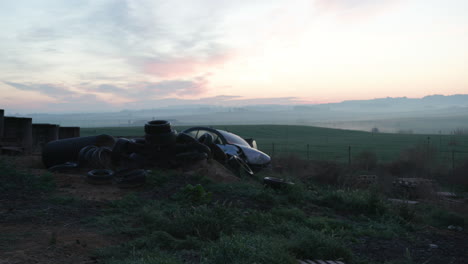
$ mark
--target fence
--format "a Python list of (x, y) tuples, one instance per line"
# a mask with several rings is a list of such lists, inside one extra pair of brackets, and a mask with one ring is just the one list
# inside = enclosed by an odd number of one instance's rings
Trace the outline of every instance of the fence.
[(273, 142), (269, 144), (268, 143), (258, 144), (259, 149), (273, 157), (293, 155), (306, 160), (329, 160), (344, 163), (351, 164), (356, 156), (365, 151), (374, 152), (380, 162), (390, 162), (396, 160), (407, 153), (412, 149), (416, 149), (415, 155), (420, 155), (420, 158), (425, 159), (431, 158), (439, 163), (447, 166), (453, 168), (463, 162), (468, 161), (468, 145), (464, 146), (458, 146), (451, 148), (448, 147), (441, 149), (432, 144), (420, 145), (396, 146), (382, 145), (343, 145), (339, 146), (333, 145), (294, 144), (277, 143)]

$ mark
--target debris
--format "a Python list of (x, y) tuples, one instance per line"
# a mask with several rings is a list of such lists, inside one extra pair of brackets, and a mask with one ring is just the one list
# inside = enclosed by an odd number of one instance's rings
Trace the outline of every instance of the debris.
[(96, 169), (88, 172), (87, 177), (87, 181), (92, 184), (107, 184), (111, 183), (114, 176), (114, 172), (112, 170), (104, 169)]
[(437, 249), (438, 247), (438, 245), (434, 244), (429, 244), (429, 248), (432, 249)]
[(455, 193), (451, 192), (437, 192), (437, 195), (442, 197), (451, 198), (457, 198), (457, 195)]
[[(112, 183), (112, 178), (118, 187), (125, 188), (138, 187), (146, 182), (147, 169), (155, 167), (162, 168), (179, 168), (183, 170), (201, 174), (216, 181), (231, 182), (238, 180), (237, 176), (243, 173), (252, 175), (257, 171), (270, 165), (270, 157), (256, 148), (256, 143), (252, 138), (248, 142), (236, 135), (225, 131), (202, 127), (191, 128), (179, 133), (166, 120), (154, 120), (146, 123), (144, 129), (145, 133), (144, 138), (129, 139), (121, 138), (116, 139), (111, 136), (103, 134), (98, 136), (64, 139), (52, 141), (46, 144), (43, 149), (42, 162), (52, 171), (59, 171), (84, 168), (93, 169), (88, 174), (87, 179), (90, 183), (97, 184)], [(294, 184), (287, 181), (270, 183), (266, 178), (266, 184), (272, 184), (273, 189), (279, 184)]]
[(407, 200), (397, 199), (389, 198), (388, 200), (389, 202), (398, 203), (406, 204), (411, 205), (415, 205), (419, 203), (418, 201)]
[(462, 227), (453, 225), (449, 225), (448, 228), (450, 230), (461, 231), (459, 232), (463, 231), (463, 228)]
[(294, 185), (294, 183), (292, 182), (287, 181), (283, 179), (274, 177), (264, 177), (263, 181), (264, 185), (265, 185), (274, 189), (279, 189), (283, 187), (288, 186)]
[(138, 187), (142, 185), (146, 182), (146, 178), (147, 174), (149, 171), (142, 169), (125, 169), (115, 173), (115, 182), (119, 188), (133, 188)]
[(65, 162), (67, 163), (56, 165), (55, 165), (49, 168), (49, 171), (54, 172), (62, 172), (75, 169), (78, 168), (78, 163), (72, 162)]
[(78, 163), (80, 167), (85, 168), (90, 168), (103, 169), (111, 167), (111, 156), (112, 150), (108, 147), (98, 147), (93, 145), (89, 145), (81, 149), (78, 156)]
[(345, 264), (344, 262), (338, 261), (334, 261), (326, 260), (328, 261), (318, 260), (298, 260), (298, 263), (301, 264)]
[(115, 142), (115, 138), (109, 135), (103, 134), (102, 135), (85, 137), (73, 138), (58, 140), (47, 143), (44, 147), (42, 151), (42, 159), (44, 164), (47, 168), (51, 167), (55, 165), (62, 164), (68, 162), (78, 162), (79, 156), (80, 151), (85, 147), (91, 145), (98, 147), (112, 147)]

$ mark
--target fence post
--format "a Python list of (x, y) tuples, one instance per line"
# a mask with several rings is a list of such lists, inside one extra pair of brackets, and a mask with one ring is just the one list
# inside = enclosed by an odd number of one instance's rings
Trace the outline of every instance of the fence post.
[(454, 172), (455, 168), (455, 152), (456, 151), (452, 150), (452, 172)]
[(352, 165), (351, 164), (351, 146), (348, 146), (348, 166)]
[(307, 160), (309, 160), (310, 159), (309, 152), (310, 147), (308, 143), (307, 146)]

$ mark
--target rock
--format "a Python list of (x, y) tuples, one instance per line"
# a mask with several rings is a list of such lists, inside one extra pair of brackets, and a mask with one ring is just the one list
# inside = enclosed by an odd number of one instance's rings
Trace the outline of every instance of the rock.
[(432, 249), (437, 249), (438, 247), (438, 245), (434, 244), (429, 244), (429, 248)]
[(461, 231), (463, 231), (463, 228), (459, 226), (451, 225), (450, 224), (447, 228), (450, 230)]

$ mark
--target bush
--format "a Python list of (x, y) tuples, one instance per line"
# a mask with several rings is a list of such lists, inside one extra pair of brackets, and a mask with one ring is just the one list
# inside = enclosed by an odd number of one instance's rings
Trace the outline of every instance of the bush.
[(352, 161), (352, 165), (355, 170), (359, 170), (370, 171), (376, 168), (377, 167), (378, 159), (376, 153), (371, 151), (363, 151), (354, 156)]
[(324, 184), (337, 185), (339, 182), (340, 178), (344, 171), (344, 167), (336, 162), (332, 161), (317, 161), (313, 163), (311, 176), (310, 180), (316, 183)]
[(427, 175), (431, 173), (432, 169), (437, 165), (436, 161), (437, 161), (436, 157), (437, 151), (433, 146), (425, 144), (421, 144), (403, 151), (400, 155), (399, 159), (389, 165), (389, 170), (392, 175), (400, 176), (415, 177), (427, 177)]
[(196, 205), (205, 204), (211, 202), (212, 194), (211, 192), (206, 192), (202, 185), (198, 184), (194, 186), (190, 184), (187, 184), (183, 189), (173, 196), (174, 198), (183, 202), (184, 202)]
[(449, 174), (447, 178), (448, 183), (456, 186), (462, 191), (468, 191), (468, 160), (464, 161), (460, 166), (456, 167), (452, 174)]

